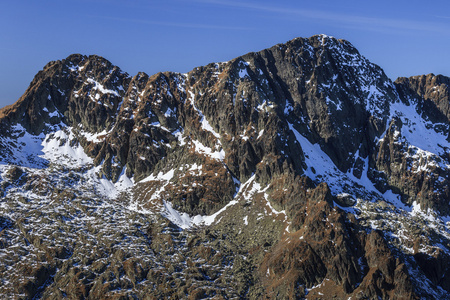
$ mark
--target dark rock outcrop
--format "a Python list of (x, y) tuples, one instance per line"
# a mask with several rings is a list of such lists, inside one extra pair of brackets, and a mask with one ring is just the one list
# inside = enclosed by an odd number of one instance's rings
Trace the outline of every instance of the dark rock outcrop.
[[(11, 219), (2, 217), (0, 250), (19, 245), (10, 252), (17, 256), (0, 266), (1, 272), (19, 266), (10, 280), (21, 283), (6, 291), (6, 295), (52, 298), (141, 298), (151, 293), (156, 298), (208, 298), (295, 299), (302, 298), (415, 299), (440, 295), (449, 289), (446, 251), (440, 250), (442, 237), (424, 236), (411, 226), (411, 232), (418, 232), (411, 243), (425, 242), (427, 246), (406, 251), (395, 243), (397, 232), (377, 230), (379, 218), (363, 219), (382, 210), (388, 216), (405, 216), (387, 205), (387, 200), (405, 206), (414, 204), (446, 216), (450, 213), (448, 136), (450, 123), (448, 77), (431, 75), (397, 79), (394, 84), (380, 68), (363, 57), (349, 42), (322, 35), (300, 38), (221, 63), (199, 67), (186, 74), (167, 72), (151, 75), (140, 73), (132, 77), (99, 56), (72, 55), (63, 60), (49, 63), (36, 76), (23, 96), (14, 104), (0, 110), (0, 162), (19, 165), (4, 167), (1, 180), (2, 214), (11, 213)], [(110, 199), (100, 192), (100, 180), (110, 186), (123, 183), (126, 178), (135, 185)], [(79, 167), (63, 161), (74, 148), (86, 153), (88, 162)], [(42, 155), (41, 146), (50, 144), (65, 148), (61, 160)], [(436, 288), (436, 295), (414, 285), (422, 279)], [(383, 203), (362, 217), (354, 217), (364, 209), (363, 204)], [(208, 221), (194, 227), (190, 218), (206, 216)], [(428, 135), (424, 143), (413, 135), (418, 128)], [(26, 257), (22, 266), (18, 264), (21, 256)]]

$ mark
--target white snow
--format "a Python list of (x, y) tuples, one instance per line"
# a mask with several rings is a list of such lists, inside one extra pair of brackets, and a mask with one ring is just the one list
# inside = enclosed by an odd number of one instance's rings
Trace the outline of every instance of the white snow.
[(294, 109), (290, 102), (287, 99), (286, 102), (284, 112), (285, 115), (290, 115), (288, 114), (294, 110)]
[(84, 69), (84, 65), (83, 67), (77, 65), (73, 65), (69, 67), (69, 70), (73, 72), (79, 72), (83, 70)]
[[(305, 156), (305, 162), (308, 167), (305, 171), (305, 175), (318, 182), (326, 181), (334, 195), (343, 193), (347, 193), (354, 195), (363, 194), (367, 200), (373, 199), (374, 200), (383, 198), (392, 203), (400, 205), (401, 202), (399, 196), (388, 190), (385, 194), (381, 194), (367, 176), (368, 167), (368, 157), (362, 158), (364, 162), (364, 166), (361, 178), (357, 178), (352, 174), (353, 168), (347, 174), (339, 170), (328, 155), (322, 150), (319, 144), (312, 144), (308, 139), (303, 136), (294, 128), (292, 124), (288, 123), (290, 129), (294, 134), (297, 140), (300, 144)], [(401, 205), (406, 209), (406, 205)], [(358, 153), (354, 156), (358, 157)]]
[(187, 213), (183, 213), (178, 211), (173, 208), (171, 203), (164, 200), (163, 202), (164, 204), (165, 211), (162, 212), (162, 215), (178, 226), (183, 229), (187, 229), (191, 227), (192, 225), (192, 220)]
[[(17, 124), (11, 127), (11, 138), (2, 136), (0, 136), (0, 140), (7, 149), (1, 149), (6, 158), (0, 158), (0, 162), (13, 164), (35, 168), (40, 168), (46, 165), (47, 161), (40, 156), (43, 155), (41, 143), (45, 136), (42, 134), (38, 136), (33, 135), (27, 132), (21, 124)], [(7, 151), (8, 149), (12, 150), (11, 154)]]
[(225, 151), (222, 149), (218, 151), (214, 151), (210, 148), (206, 146), (203, 145), (203, 144), (196, 140), (192, 140), (193, 145), (194, 143), (195, 151), (197, 152), (206, 155), (210, 157), (221, 161), (224, 159), (225, 155)]
[(417, 216), (429, 221), (430, 222), (438, 222), (439, 220), (438, 214), (436, 212), (429, 208), (429, 209), (425, 211), (420, 208), (420, 204), (418, 202), (414, 201), (412, 205), (412, 209), (411, 214), (413, 216)]
[(257, 106), (257, 110), (261, 111), (268, 112), (269, 107), (271, 109), (275, 108), (274, 107), (274, 106), (273, 102), (267, 101), (269, 100), (264, 100), (263, 103), (262, 103)]
[(216, 217), (226, 210), (229, 207), (238, 203), (238, 201), (237, 200), (233, 200), (231, 201), (221, 209), (215, 213), (211, 215), (207, 216), (203, 216), (199, 215), (193, 217), (192, 220), (192, 224), (195, 225), (210, 225), (215, 222)]
[(146, 178), (141, 181), (141, 182), (158, 181), (169, 181), (173, 178), (174, 174), (174, 170), (172, 169), (165, 173), (162, 172), (162, 171), (157, 174), (156, 176), (152, 174)]
[(88, 157), (79, 143), (76, 143), (76, 145), (72, 145), (75, 136), (72, 131), (72, 127), (67, 127), (46, 136), (42, 142), (43, 149), (41, 150), (45, 153), (41, 157), (50, 161), (53, 161), (61, 164), (82, 166), (93, 162), (92, 158)]
[(264, 133), (264, 129), (262, 129), (262, 131), (261, 129), (258, 135), (257, 138), (258, 140), (261, 136), (262, 138), (262, 136)]
[(48, 114), (48, 115), (50, 118), (54, 117), (58, 117), (62, 116), (58, 110), (56, 108), (56, 110)]
[(267, 194), (265, 194), (265, 198), (267, 202), (266, 203), (269, 207), (271, 209), (272, 213), (276, 215), (281, 214), (287, 215), (286, 214), (285, 210), (279, 211), (275, 210), (272, 206), (270, 202), (267, 198)]
[(164, 116), (167, 118), (172, 116), (175, 115), (174, 109), (173, 111), (169, 106), (165, 112), (164, 111)]
[(186, 143), (185, 139), (187, 138), (183, 137), (183, 132), (184, 131), (178, 130), (172, 133), (176, 138), (177, 138), (180, 145), (180, 146), (184, 146)]
[(200, 122), (201, 124), (201, 128), (206, 131), (210, 132), (214, 135), (213, 136), (217, 138), (217, 143), (221, 144), (220, 143), (220, 134), (215, 131), (206, 118), (201, 110), (196, 107), (195, 102), (195, 94), (191, 91), (187, 91), (189, 92), (189, 96), (190, 102), (194, 109), (198, 114), (201, 118)]
[[(16, 125), (12, 129), (22, 133), (23, 135), (17, 139), (20, 145), (18, 148), (19, 152), (15, 154), (15, 162), (20, 165), (35, 168), (39, 168), (45, 165), (45, 162), (66, 166), (70, 168), (84, 166), (90, 166), (93, 162), (92, 158), (88, 157), (81, 146), (77, 141), (72, 127), (65, 127), (52, 133), (46, 135), (34, 136), (26, 132), (24, 128), (20, 125)], [(118, 181), (114, 183), (104, 178), (98, 178), (98, 174), (102, 166), (100, 165), (87, 171), (84, 175), (88, 181), (92, 184), (93, 188), (98, 190), (102, 194), (112, 198), (116, 197), (118, 193), (132, 186), (134, 180), (127, 177), (124, 170)]]
[(97, 133), (92, 133), (85, 131), (80, 131), (80, 135), (81, 135), (87, 139), (85, 140), (87, 140), (91, 142), (97, 143), (101, 142), (101, 137), (105, 137), (107, 135), (112, 132), (113, 128), (111, 130), (107, 131), (106, 129), (101, 132)]
[[(256, 192), (261, 192), (259, 184), (254, 182), (255, 176), (254, 174), (247, 182), (241, 185), (233, 200), (226, 204), (225, 206), (215, 213), (211, 215), (197, 215), (192, 217), (185, 213), (182, 213), (173, 208), (169, 202), (164, 201), (164, 211), (162, 214), (181, 228), (185, 229), (190, 228), (193, 226), (200, 226), (204, 225), (208, 226), (212, 224), (216, 221), (216, 218), (230, 207), (238, 203), (238, 197), (242, 195), (246, 199), (247, 199)], [(174, 175), (170, 172), (166, 174), (158, 174), (158, 176), (151, 178), (170, 178)], [(250, 191), (247, 189), (251, 186), (252, 187)]]
[(433, 128), (435, 124), (426, 121), (417, 113), (415, 105), (407, 105), (401, 102), (397, 102), (391, 105), (391, 119), (394, 117), (399, 117), (402, 121), (403, 125), (401, 129), (401, 135), (410, 145), (427, 152), (437, 155), (447, 153), (444, 149), (450, 147), (450, 144), (447, 140), (447, 136), (442, 133), (436, 132)]
[(241, 78), (245, 78), (243, 77), (249, 76), (247, 71), (246, 69), (242, 69), (240, 70), (239, 71), (239, 77)]
[(210, 124), (203, 115), (202, 118), (201, 122), (202, 126), (202, 130), (203, 129), (212, 133), (218, 140), (220, 143), (220, 134), (215, 131)]
[(335, 109), (340, 111), (344, 108), (342, 108), (342, 103), (339, 99), (333, 100), (330, 99), (329, 96), (326, 96), (325, 102), (326, 101), (328, 107), (331, 103), (335, 108)]
[(247, 67), (251, 64), (249, 62), (241, 61), (239, 64), (239, 77), (242, 78), (243, 78), (250, 75), (248, 73), (247, 71)]
[(94, 84), (93, 90), (97, 90), (101, 92), (103, 94), (112, 94), (118, 97), (119, 97), (119, 93), (116, 91), (108, 89), (106, 89), (103, 85), (91, 78), (89, 78), (88, 77), (87, 82)]
[(97, 174), (99, 173), (101, 166), (91, 169), (88, 173), (89, 176), (91, 176), (91, 181), (95, 182), (95, 185), (98, 191), (109, 198), (112, 199), (116, 198), (121, 192), (124, 192), (134, 186), (134, 179), (126, 176), (126, 168), (123, 169), (118, 181), (114, 183), (104, 177), (97, 179)]

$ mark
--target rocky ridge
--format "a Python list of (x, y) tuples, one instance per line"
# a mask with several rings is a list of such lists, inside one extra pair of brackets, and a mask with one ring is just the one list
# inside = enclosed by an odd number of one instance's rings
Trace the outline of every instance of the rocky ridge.
[(23, 96), (15, 104), (0, 111), (2, 177), (0, 214), (1, 293), (12, 297), (27, 298), (206, 298), (290, 299), (307, 298), (371, 298), (394, 299), (445, 298), (450, 289), (445, 266), (449, 256), (449, 160), (448, 77), (431, 75), (390, 80), (379, 67), (369, 62), (349, 42), (322, 35), (298, 38), (262, 51), (247, 54), (224, 63), (213, 63), (184, 74), (165, 72), (150, 76), (140, 73), (132, 77), (99, 56), (72, 55), (61, 61), (51, 62), (38, 73)]

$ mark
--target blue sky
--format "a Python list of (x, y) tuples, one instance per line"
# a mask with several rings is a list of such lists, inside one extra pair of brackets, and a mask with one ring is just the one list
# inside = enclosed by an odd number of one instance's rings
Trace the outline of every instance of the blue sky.
[(132, 75), (140, 71), (152, 74), (161, 71), (187, 72), (195, 67), (218, 61), (226, 61), (248, 52), (261, 50), (297, 37), (306, 37), (322, 33), (349, 40), (367, 58), (382, 67), (390, 78), (432, 73), (450, 76), (450, 1), (360, 1), (321, 1), (211, 0), (166, 0), (160, 1), (122, 0), (4, 1), (0, 13), (0, 107), (13, 103), (21, 96), (35, 75), (47, 62), (64, 58), (73, 53), (99, 54)]

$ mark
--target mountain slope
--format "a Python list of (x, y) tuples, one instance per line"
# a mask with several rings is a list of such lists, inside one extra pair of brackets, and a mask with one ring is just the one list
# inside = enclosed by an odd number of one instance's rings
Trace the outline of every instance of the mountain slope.
[(3, 294), (28, 298), (65, 296), (79, 298), (134, 296), (141, 298), (151, 292), (155, 297), (196, 298), (330, 298), (399, 298), (444, 297), (450, 289), (450, 283), (446, 281), (448, 255), (449, 229), (445, 218), (449, 214), (448, 97), (449, 77), (431, 75), (391, 81), (379, 67), (369, 62), (349, 42), (322, 35), (298, 39), (262, 51), (248, 54), (224, 63), (213, 63), (184, 74), (166, 72), (149, 76), (143, 72), (131, 77), (101, 57), (73, 55), (64, 60), (50, 63), (38, 74), (18, 102), (0, 111), (2, 179), (1, 244)]

